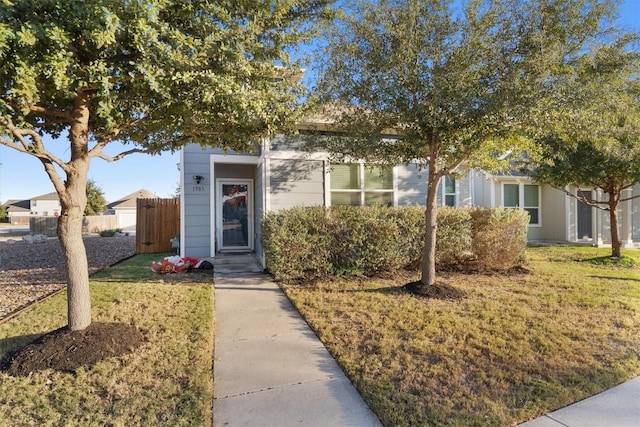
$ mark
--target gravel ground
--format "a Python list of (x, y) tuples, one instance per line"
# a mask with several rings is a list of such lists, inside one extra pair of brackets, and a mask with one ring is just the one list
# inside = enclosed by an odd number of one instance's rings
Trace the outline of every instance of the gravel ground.
[[(0, 241), (0, 321), (17, 310), (30, 304), (65, 287), (66, 283), (65, 263), (58, 240), (54, 238), (40, 243), (25, 243), (17, 236), (14, 241)], [(123, 236), (119, 237), (88, 237), (84, 239), (88, 258), (90, 274), (114, 264), (135, 254), (135, 236)]]

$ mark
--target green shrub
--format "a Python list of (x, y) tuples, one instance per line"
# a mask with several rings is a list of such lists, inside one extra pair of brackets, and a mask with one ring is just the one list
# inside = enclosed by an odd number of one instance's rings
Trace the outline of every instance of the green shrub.
[(436, 265), (438, 269), (459, 269), (473, 257), (472, 240), (471, 232), (472, 230), (472, 220), (469, 209), (454, 208), (446, 207), (437, 209), (438, 227), (436, 231)]
[[(276, 280), (323, 277), (329, 275), (373, 275), (383, 272), (391, 272), (403, 268), (418, 269), (421, 265), (425, 236), (425, 219), (423, 207), (351, 207), (340, 206), (331, 208), (317, 207), (295, 208), (265, 215), (262, 226), (262, 242), (268, 268)], [(523, 262), (527, 238), (528, 213), (518, 210), (478, 208), (439, 208), (436, 249), (436, 265), (439, 270), (498, 270), (510, 268)]]
[(277, 213), (271, 212), (266, 215), (262, 222), (262, 242), (265, 253), (267, 267), (276, 280), (321, 277), (325, 276), (331, 271), (330, 256), (331, 235), (327, 228), (329, 224), (327, 220), (328, 212), (324, 207), (299, 207)]
[(425, 242), (425, 209), (421, 206), (410, 206), (398, 208), (390, 209), (388, 215), (392, 217), (398, 228), (398, 250), (403, 261), (403, 266), (409, 269), (418, 270), (421, 264)]
[(99, 232), (99, 235), (102, 237), (113, 237), (116, 233), (120, 233), (122, 232), (121, 229), (113, 229), (109, 230), (103, 230)]
[(529, 215), (525, 210), (498, 208), (474, 208), (469, 211), (473, 221), (472, 240), (474, 259), (474, 267), (480, 270), (505, 270), (517, 266), (525, 261), (525, 252), (527, 240), (527, 229), (529, 221)]
[(371, 276), (384, 271), (393, 271), (406, 265), (408, 261), (402, 249), (403, 241), (398, 222), (397, 210), (381, 206), (357, 208), (345, 206), (331, 208), (331, 228), (333, 235), (333, 241), (331, 255), (331, 261), (335, 275), (364, 275)]

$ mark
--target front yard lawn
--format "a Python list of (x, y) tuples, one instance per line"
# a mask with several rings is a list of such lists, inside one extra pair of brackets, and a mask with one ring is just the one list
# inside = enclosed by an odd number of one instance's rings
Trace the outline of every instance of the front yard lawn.
[[(211, 425), (211, 408), (213, 393), (212, 363), (213, 347), (213, 289), (211, 272), (209, 280), (196, 274), (162, 278), (150, 269), (151, 261), (161, 259), (165, 254), (139, 255), (91, 277), (93, 322), (133, 324), (144, 334), (144, 343), (132, 353), (122, 357), (106, 359), (90, 367), (82, 367), (71, 373), (48, 370), (34, 372), (28, 376), (12, 376), (0, 371), (0, 425), (5, 426), (202, 426)], [(0, 326), (0, 355), (66, 324), (66, 304), (64, 292), (37, 305)]]
[[(529, 274), (488, 275), (441, 274), (440, 279), (467, 293), (466, 298), (460, 301), (418, 299), (399, 288), (418, 276), (377, 279), (337, 280), (313, 285), (285, 284), (285, 291), (341, 365), (373, 410), (387, 426), (455, 425), (460, 426), (514, 425), (597, 393), (640, 374), (640, 269), (605, 265), (601, 261), (611, 250), (585, 247), (538, 247), (528, 249)], [(640, 251), (630, 250), (624, 253), (640, 264)]]

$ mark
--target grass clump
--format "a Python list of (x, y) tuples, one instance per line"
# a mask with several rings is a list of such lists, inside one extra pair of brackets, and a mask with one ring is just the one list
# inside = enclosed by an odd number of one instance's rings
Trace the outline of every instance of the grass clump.
[[(384, 425), (403, 426), (427, 425), (490, 426), (514, 425), (585, 398), (640, 374), (640, 271), (583, 263), (576, 260), (603, 256), (608, 249), (541, 247), (527, 250), (530, 273), (494, 275), (445, 273), (440, 278), (464, 291), (468, 297), (460, 301), (418, 299), (402, 290), (402, 285), (418, 277), (411, 276), (384, 279), (334, 280), (310, 286), (283, 284), (286, 292), (338, 361)], [(638, 260), (638, 251), (627, 251), (626, 255)]]
[[(213, 390), (212, 365), (213, 343), (213, 288), (210, 282), (167, 283), (148, 267), (155, 255), (137, 256), (93, 276), (91, 282), (93, 322), (122, 322), (136, 325), (146, 338), (144, 344), (133, 353), (123, 357), (103, 360), (89, 368), (80, 368), (73, 374), (48, 370), (35, 372), (27, 377), (12, 377), (0, 371), (0, 425), (24, 426), (31, 425), (47, 426), (62, 425), (102, 426), (210, 425)], [(16, 348), (43, 334), (66, 324), (66, 301), (64, 292), (45, 301), (6, 323), (0, 325), (0, 355)]]

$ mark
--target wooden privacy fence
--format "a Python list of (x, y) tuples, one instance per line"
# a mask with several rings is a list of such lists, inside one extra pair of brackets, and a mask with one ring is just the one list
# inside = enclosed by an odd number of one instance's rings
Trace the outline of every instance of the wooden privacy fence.
[(137, 205), (136, 232), (136, 253), (147, 253), (172, 252), (172, 245), (171, 240), (179, 234), (180, 224), (180, 207), (178, 198), (167, 199), (153, 198), (137, 198)]
[[(117, 219), (115, 215), (101, 215), (97, 216), (87, 216), (83, 217), (82, 232), (83, 234), (92, 233), (98, 233), (107, 230), (115, 230), (117, 227)], [(31, 234), (41, 234), (50, 237), (56, 236), (57, 231), (58, 217), (29, 217), (29, 226)]]

